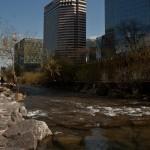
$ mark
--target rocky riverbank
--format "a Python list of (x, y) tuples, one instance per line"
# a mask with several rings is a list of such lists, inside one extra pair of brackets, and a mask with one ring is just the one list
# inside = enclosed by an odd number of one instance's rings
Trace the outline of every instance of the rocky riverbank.
[(8, 150), (6, 149), (13, 150), (21, 150), (36, 149), (38, 145), (38, 142), (42, 141), (45, 137), (52, 135), (52, 133), (45, 122), (32, 119), (27, 119), (27, 111), (23, 104), (24, 103), (18, 102), (16, 100), (16, 94), (9, 89), (5, 87), (0, 87), (0, 150)]

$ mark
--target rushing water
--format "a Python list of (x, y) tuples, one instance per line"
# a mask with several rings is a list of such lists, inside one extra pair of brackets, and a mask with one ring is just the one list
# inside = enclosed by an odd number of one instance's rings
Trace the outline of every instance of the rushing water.
[(46, 121), (49, 127), (55, 135), (53, 138), (53, 143), (49, 144), (45, 147), (39, 148), (44, 150), (48, 149), (57, 150), (65, 149), (72, 150), (129, 150), (150, 150), (150, 102), (141, 102), (134, 100), (120, 100), (101, 98), (92, 96), (88, 97), (80, 94), (51, 89), (32, 87), (27, 87), (27, 86), (23, 88), (27, 96), (25, 104), (29, 112), (27, 117), (35, 118), (41, 120)]

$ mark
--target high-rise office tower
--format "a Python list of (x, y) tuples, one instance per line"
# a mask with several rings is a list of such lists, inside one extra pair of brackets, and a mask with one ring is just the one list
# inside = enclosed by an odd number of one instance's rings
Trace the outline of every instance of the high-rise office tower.
[[(105, 0), (105, 35), (106, 39), (108, 39), (112, 41), (112, 47), (107, 51), (109, 51), (114, 48), (114, 54), (116, 53), (125, 52), (129, 50), (133, 50), (142, 49), (143, 46), (148, 46), (148, 42), (150, 30), (150, 0)], [(105, 42), (108, 46), (109, 48), (109, 42)]]
[(44, 49), (46, 49), (51, 55), (55, 55), (59, 57), (67, 57), (71, 59), (75, 59), (79, 56), (78, 54), (80, 53), (80, 49), (84, 49), (86, 46), (86, 0), (53, 0), (51, 3), (46, 6), (45, 5), (44, 14)]
[(105, 26), (106, 32), (107, 32), (116, 28), (119, 24), (130, 21), (133, 21), (144, 26), (149, 26), (150, 24), (150, 0), (105, 0)]

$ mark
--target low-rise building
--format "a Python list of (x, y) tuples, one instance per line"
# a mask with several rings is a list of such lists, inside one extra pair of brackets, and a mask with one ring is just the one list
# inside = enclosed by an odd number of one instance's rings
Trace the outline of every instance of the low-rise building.
[(92, 62), (96, 61), (96, 39), (87, 39), (86, 42), (86, 47), (87, 51), (86, 56), (86, 62)]
[(113, 56), (114, 56), (115, 52), (116, 54), (115, 47), (115, 39), (114, 35), (110, 33), (111, 34), (106, 34), (102, 36), (97, 38), (96, 41), (96, 50), (97, 48), (96, 56), (97, 60), (99, 60), (105, 58), (109, 58)]
[(40, 66), (42, 59), (42, 48), (43, 43), (41, 39), (25, 38), (23, 39), (17, 43), (15, 45), (14, 50), (15, 62), (15, 66), (18, 66), (24, 69), (30, 70), (38, 68)]
[(97, 37), (96, 40), (96, 58), (98, 62), (102, 57), (101, 55), (102, 49), (102, 42), (103, 36), (99, 36), (101, 37)]

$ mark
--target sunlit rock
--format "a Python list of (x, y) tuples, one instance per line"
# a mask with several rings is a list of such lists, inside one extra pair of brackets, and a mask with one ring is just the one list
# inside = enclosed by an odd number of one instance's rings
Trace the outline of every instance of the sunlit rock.
[(25, 120), (13, 125), (6, 130), (3, 134), (4, 137), (8, 139), (8, 145), (13, 146), (17, 145), (21, 148), (30, 149), (36, 149), (38, 141), (41, 141), (46, 137), (50, 135), (52, 135), (52, 133), (48, 127), (45, 122), (34, 120)]
[(24, 100), (25, 96), (21, 93), (16, 93), (16, 101), (18, 101), (19, 102)]

